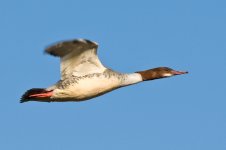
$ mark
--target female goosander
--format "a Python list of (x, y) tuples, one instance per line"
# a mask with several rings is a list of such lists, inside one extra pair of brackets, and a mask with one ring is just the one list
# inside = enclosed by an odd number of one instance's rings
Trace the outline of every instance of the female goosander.
[(55, 102), (82, 101), (90, 99), (101, 95), (111, 91), (115, 89), (145, 81), (163, 78), (178, 75), (189, 73), (182, 71), (176, 71), (170, 68), (166, 67), (160, 67), (148, 70), (142, 71), (138, 71), (134, 73), (126, 74), (116, 72), (103, 66), (98, 58), (97, 53), (98, 44), (89, 40), (81, 39), (76, 40), (61, 42), (47, 48), (45, 51), (47, 53), (54, 56), (60, 57), (61, 63), (61, 80), (52, 86), (47, 88), (33, 88), (24, 93), (24, 94), (21, 98), (21, 103), (29, 101), (50, 102)]

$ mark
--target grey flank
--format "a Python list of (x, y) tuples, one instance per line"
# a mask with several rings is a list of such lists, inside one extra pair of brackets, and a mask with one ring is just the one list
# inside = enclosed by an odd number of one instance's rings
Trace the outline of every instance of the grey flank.
[(65, 89), (69, 86), (73, 84), (75, 85), (79, 83), (80, 80), (85, 80), (83, 79), (98, 77), (103, 76), (108, 79), (113, 77), (116, 78), (122, 83), (126, 80), (127, 74), (124, 74), (116, 72), (110, 69), (106, 69), (103, 73), (95, 73), (82, 76), (75, 76), (71, 75), (71, 76), (63, 80), (58, 81), (56, 84), (56, 88), (61, 89)]

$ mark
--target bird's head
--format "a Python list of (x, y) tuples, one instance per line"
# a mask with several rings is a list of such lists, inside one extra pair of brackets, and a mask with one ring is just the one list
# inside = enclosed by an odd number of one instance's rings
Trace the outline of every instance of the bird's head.
[(185, 71), (177, 71), (172, 69), (168, 67), (157, 67), (159, 68), (149, 69), (151, 70), (140, 71), (136, 73), (140, 73), (143, 79), (143, 81), (150, 80), (158, 79), (163, 78), (169, 77), (177, 75), (187, 74), (189, 72)]

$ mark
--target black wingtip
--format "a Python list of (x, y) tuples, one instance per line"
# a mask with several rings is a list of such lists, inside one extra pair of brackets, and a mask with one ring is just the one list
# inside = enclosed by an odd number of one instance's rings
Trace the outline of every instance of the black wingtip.
[(73, 40), (66, 40), (58, 42), (56, 42), (45, 48), (45, 49), (44, 53), (52, 55), (56, 57), (62, 57), (69, 53), (74, 49), (84, 49), (84, 50), (88, 48), (96, 48), (97, 50), (98, 46), (98, 43), (95, 42), (87, 39), (75, 39)]

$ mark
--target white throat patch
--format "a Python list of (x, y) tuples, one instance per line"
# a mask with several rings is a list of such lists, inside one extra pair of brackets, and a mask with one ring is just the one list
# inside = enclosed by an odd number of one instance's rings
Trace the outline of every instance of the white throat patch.
[(165, 73), (164, 76), (165, 77), (169, 77), (173, 75), (169, 73)]

